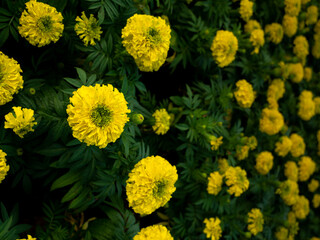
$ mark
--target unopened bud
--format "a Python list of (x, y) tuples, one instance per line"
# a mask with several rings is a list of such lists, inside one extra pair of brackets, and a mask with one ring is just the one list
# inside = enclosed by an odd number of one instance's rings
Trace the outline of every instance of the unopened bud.
[(17, 154), (18, 156), (22, 156), (23, 154), (23, 149), (22, 148), (18, 148), (17, 150)]
[(37, 92), (36, 91), (34, 88), (30, 88), (29, 91), (30, 94), (33, 95)]
[(144, 119), (144, 116), (141, 114), (133, 114), (131, 118), (132, 122), (136, 123), (134, 124), (139, 124), (143, 123)]

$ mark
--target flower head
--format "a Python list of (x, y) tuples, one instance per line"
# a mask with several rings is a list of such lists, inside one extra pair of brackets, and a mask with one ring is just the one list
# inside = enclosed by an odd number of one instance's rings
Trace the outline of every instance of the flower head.
[(248, 213), (248, 229), (254, 236), (258, 234), (258, 233), (263, 231), (263, 226), (264, 222), (263, 215), (260, 209), (254, 208)]
[(298, 16), (301, 9), (301, 0), (284, 0), (285, 8), (285, 13), (291, 16)]
[(307, 8), (306, 21), (306, 23), (307, 25), (311, 25), (316, 23), (318, 19), (318, 7), (314, 5), (312, 5)]
[(305, 67), (304, 70), (304, 78), (307, 82), (311, 81), (312, 77), (312, 72), (313, 74), (312, 68), (308, 67)]
[(282, 41), (284, 32), (283, 29), (282, 25), (281, 25), (278, 23), (273, 23), (265, 26), (265, 33), (267, 37), (267, 39), (275, 44), (279, 44)]
[(171, 35), (170, 34), (171, 30), (169, 25), (168, 25), (163, 18), (140, 14), (136, 14), (129, 18), (126, 25), (122, 30), (122, 36), (123, 40), (122, 43), (126, 49), (129, 54), (133, 57), (139, 69), (146, 72), (158, 71), (161, 66), (162, 66), (166, 59), (169, 48)]
[(273, 157), (271, 153), (272, 152), (265, 151), (260, 153), (259, 153), (257, 157), (256, 158), (256, 163), (255, 167), (258, 172), (263, 175), (265, 175), (272, 169), (273, 165)]
[(246, 171), (242, 169), (239, 167), (229, 167), (227, 170), (225, 175), (227, 187), (228, 185), (229, 187), (228, 191), (230, 195), (234, 194), (236, 196), (234, 197), (239, 197), (242, 193), (248, 189), (249, 185), (249, 180), (248, 182)]
[(261, 132), (263, 132), (269, 135), (273, 135), (278, 133), (282, 128), (284, 125), (284, 119), (281, 113), (276, 109), (272, 109), (264, 108), (262, 111), (262, 115), (261, 115), (259, 128)]
[(314, 208), (318, 208), (320, 205), (320, 194), (315, 194), (312, 201), (313, 205)]
[(218, 148), (222, 145), (223, 141), (222, 142), (223, 137), (221, 135), (218, 139), (216, 136), (212, 135), (210, 135), (209, 139), (211, 147), (211, 150), (215, 151), (219, 149)]
[(285, 36), (291, 37), (295, 35), (297, 31), (298, 27), (298, 21), (297, 17), (288, 15), (286, 13), (283, 18), (282, 24)]
[(242, 19), (247, 22), (251, 17), (253, 13), (253, 7), (254, 3), (248, 0), (241, 0), (240, 5), (240, 7), (239, 12)]
[(279, 227), (275, 234), (276, 239), (279, 240), (287, 240), (288, 238), (288, 229), (284, 227)]
[(319, 185), (319, 181), (315, 179), (312, 179), (308, 185), (308, 189), (310, 192), (314, 192), (318, 189)]
[(294, 41), (294, 45), (293, 52), (301, 61), (305, 61), (305, 59), (309, 53), (309, 44), (305, 36), (300, 35), (300, 36), (295, 37)]
[(301, 219), (305, 219), (307, 215), (308, 215), (310, 210), (309, 207), (309, 201), (306, 197), (302, 196), (298, 196), (297, 199), (296, 203), (292, 206), (292, 209), (296, 217), (296, 218)]
[(298, 168), (297, 164), (293, 161), (290, 161), (286, 162), (285, 166), (284, 175), (290, 180), (297, 182), (298, 180)]
[(159, 225), (154, 225), (144, 228), (142, 228), (133, 238), (133, 240), (174, 240), (170, 233), (165, 226)]
[(258, 146), (258, 142), (255, 136), (250, 136), (249, 138), (248, 136), (246, 143), (247, 145), (250, 149), (251, 150), (257, 149), (255, 148)]
[(218, 164), (219, 172), (223, 177), (225, 174), (225, 173), (229, 167), (229, 163), (228, 163), (227, 159), (223, 158), (219, 158), (218, 160)]
[(0, 183), (4, 180), (6, 175), (9, 170), (9, 165), (6, 164), (6, 158), (5, 158), (7, 154), (0, 149)]
[(298, 162), (299, 168), (299, 181), (307, 181), (314, 172), (315, 172), (316, 168), (316, 164), (310, 157), (306, 156), (302, 156), (300, 161)]
[(302, 137), (295, 133), (294, 133), (290, 135), (290, 139), (292, 142), (292, 146), (290, 151), (292, 156), (294, 157), (298, 157), (304, 154), (305, 150), (305, 146), (304, 139)]
[(10, 58), (4, 54), (0, 51), (0, 106), (5, 104), (13, 99), (13, 94), (17, 93), (19, 90), (23, 88), (23, 80), (21, 74), (22, 71), (18, 62), (11, 58)]
[(298, 112), (298, 116), (302, 119), (306, 121), (310, 120), (316, 113), (315, 110), (315, 103), (313, 100), (313, 95), (311, 91), (303, 90), (300, 95), (299, 97)]
[(221, 187), (223, 182), (223, 176), (218, 172), (214, 172), (209, 174), (211, 175), (208, 177), (208, 183), (207, 190), (209, 194), (216, 195), (221, 191)]
[(100, 40), (100, 36), (102, 32), (100, 27), (96, 18), (91, 13), (89, 19), (86, 16), (84, 12), (83, 11), (81, 17), (77, 16), (76, 19), (77, 23), (75, 24), (75, 28), (74, 28), (77, 34), (87, 47), (90, 42), (90, 45), (95, 45), (95, 39), (99, 41)]
[(176, 189), (174, 185), (178, 178), (176, 167), (171, 165), (167, 160), (159, 156), (151, 156), (141, 160), (135, 165), (133, 170), (129, 173), (129, 177), (127, 181), (126, 190), (129, 206), (132, 207), (135, 212), (142, 215), (146, 215), (150, 214), (160, 207), (164, 206), (170, 199), (172, 194)]
[(236, 156), (239, 161), (246, 159), (249, 155), (249, 153), (250, 147), (247, 145), (242, 145), (244, 146), (238, 145), (236, 147)]
[(237, 81), (236, 85), (237, 87), (236, 92), (235, 90), (234, 95), (240, 107), (246, 108), (250, 108), (255, 98), (255, 93), (253, 90), (252, 85), (245, 80), (244, 79), (242, 80)]
[(289, 63), (291, 64), (287, 64), (289, 76), (290, 80), (295, 83), (300, 83), (303, 79), (304, 75), (304, 71), (303, 67), (301, 63)]
[(219, 30), (213, 40), (211, 47), (212, 55), (215, 61), (220, 68), (224, 67), (228, 65), (232, 62), (234, 61), (236, 53), (238, 49), (238, 41), (234, 34), (232, 32), (223, 30)]
[(290, 206), (296, 203), (299, 192), (299, 188), (297, 182), (293, 181), (288, 179), (288, 180), (285, 181), (280, 183), (279, 187), (276, 191), (277, 194), (280, 194), (280, 196), (283, 200), (286, 205)]
[(210, 219), (205, 218), (204, 223), (205, 223), (205, 227), (203, 231), (206, 235), (206, 237), (211, 239), (212, 240), (219, 240), (222, 235), (222, 230), (220, 224), (221, 222), (219, 218), (217, 217), (215, 218), (208, 218)]
[(38, 2), (35, 0), (31, 0), (26, 3), (26, 10), (23, 11), (22, 15), (19, 20), (20, 26), (18, 28), (20, 35), (25, 38), (31, 44), (35, 46), (41, 47), (49, 44), (52, 42), (57, 42), (62, 35), (63, 30), (64, 26), (62, 22), (63, 18), (61, 13), (57, 12), (56, 8), (44, 3)]
[(255, 20), (250, 20), (245, 24), (244, 29), (245, 33), (251, 34), (252, 31), (256, 29), (261, 29), (261, 27), (260, 23)]
[(27, 235), (27, 239), (16, 239), (19, 240), (36, 240), (36, 238), (34, 238), (30, 235)]
[(279, 140), (275, 145), (276, 146), (275, 151), (276, 152), (278, 156), (285, 157), (290, 151), (292, 146), (292, 142), (289, 137), (285, 136), (282, 136)]
[(264, 31), (261, 29), (256, 29), (251, 32), (250, 39), (249, 39), (251, 43), (254, 48), (254, 51), (253, 49), (252, 54), (258, 54), (260, 49), (264, 44), (265, 43), (264, 36)]
[(23, 138), (25, 134), (29, 132), (33, 132), (34, 131), (33, 126), (37, 124), (37, 123), (33, 121), (35, 120), (34, 115), (34, 111), (31, 109), (24, 108), (18, 107), (13, 107), (14, 114), (12, 113), (8, 113), (5, 117), (5, 128), (12, 128), (15, 133), (21, 138)]
[(153, 126), (152, 127), (155, 133), (159, 135), (163, 135), (167, 133), (170, 127), (170, 116), (166, 110), (167, 109), (159, 109), (154, 112), (152, 116), (155, 118), (155, 122)]
[(97, 84), (94, 86), (83, 86), (73, 93), (73, 95), (70, 99), (70, 103), (67, 107), (68, 118), (68, 122), (73, 131), (73, 136), (80, 141), (84, 142), (88, 145), (94, 145), (104, 149), (108, 143), (116, 141), (122, 133), (125, 125), (129, 120), (127, 115), (130, 111), (127, 106), (127, 103), (124, 97), (124, 95), (111, 85), (103, 85)]

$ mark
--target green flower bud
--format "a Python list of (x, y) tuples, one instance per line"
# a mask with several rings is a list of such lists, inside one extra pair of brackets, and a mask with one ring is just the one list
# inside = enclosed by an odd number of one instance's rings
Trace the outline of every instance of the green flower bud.
[(141, 114), (133, 114), (131, 118), (131, 121), (135, 123), (135, 124), (139, 124), (143, 123), (144, 119), (144, 116)]

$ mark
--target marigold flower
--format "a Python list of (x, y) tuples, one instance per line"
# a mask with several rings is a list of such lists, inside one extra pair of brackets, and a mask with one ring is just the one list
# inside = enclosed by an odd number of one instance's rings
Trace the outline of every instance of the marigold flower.
[(280, 79), (274, 79), (269, 86), (267, 92), (267, 98), (270, 99), (275, 99), (277, 101), (281, 98), (282, 98), (285, 92), (285, 88), (284, 81)]
[(280, 194), (280, 196), (283, 200), (286, 205), (290, 206), (296, 203), (299, 192), (298, 183), (289, 179), (285, 181), (280, 183), (279, 187), (276, 191), (277, 194)]
[(301, 63), (289, 63), (291, 64), (287, 64), (289, 75), (290, 80), (295, 83), (300, 83), (303, 79), (304, 75), (304, 71), (303, 67)]
[(225, 173), (229, 167), (229, 163), (228, 163), (227, 159), (223, 158), (219, 158), (218, 160), (218, 164), (219, 172), (223, 177), (225, 174)]
[(290, 152), (292, 145), (292, 143), (289, 137), (285, 136), (282, 136), (279, 140), (275, 145), (276, 146), (275, 151), (276, 152), (278, 156), (284, 157)]
[(210, 140), (211, 150), (215, 151), (219, 149), (218, 148), (222, 145), (223, 141), (222, 142), (223, 137), (221, 136), (218, 138), (213, 135), (210, 135), (209, 140)]
[(310, 192), (314, 192), (318, 189), (319, 185), (319, 181), (315, 179), (312, 179), (308, 185), (308, 189)]
[(115, 142), (123, 132), (125, 124), (130, 120), (127, 115), (130, 111), (127, 106), (127, 102), (124, 97), (124, 95), (111, 85), (103, 85), (97, 84), (94, 86), (83, 86), (73, 93), (73, 95), (70, 99), (70, 104), (67, 106), (68, 122), (73, 132), (73, 136), (82, 142), (84, 142), (88, 145), (94, 145), (104, 149), (110, 142)]
[(315, 25), (314, 28), (314, 30), (315, 34), (319, 34), (320, 32), (320, 20), (318, 20)]
[(305, 5), (306, 4), (310, 2), (312, 0), (301, 0), (301, 4)]
[(284, 0), (285, 8), (285, 13), (291, 16), (298, 16), (301, 9), (301, 0)]
[(302, 156), (299, 162), (298, 161), (299, 169), (299, 181), (307, 181), (314, 172), (315, 172), (316, 168), (316, 164), (310, 157), (306, 156)]
[(312, 201), (313, 205), (314, 208), (318, 208), (320, 205), (320, 194), (315, 194)]
[(312, 72), (313, 74), (312, 68), (308, 67), (305, 67), (304, 70), (304, 78), (307, 82), (311, 81), (312, 77)]
[(154, 131), (157, 135), (163, 135), (167, 133), (170, 127), (170, 116), (166, 110), (167, 109), (159, 109), (154, 112), (152, 116), (154, 117), (155, 121), (154, 125), (152, 127)]
[(34, 131), (33, 126), (37, 124), (37, 123), (33, 121), (35, 120), (34, 115), (34, 111), (31, 109), (24, 108), (18, 107), (13, 107), (14, 114), (12, 113), (8, 113), (5, 117), (5, 123), (4, 128), (12, 128), (15, 133), (16, 134), (21, 138), (23, 138), (25, 134), (29, 132), (33, 132)]
[(297, 36), (294, 41), (294, 45), (293, 52), (298, 58), (302, 59), (302, 60), (306, 58), (309, 53), (309, 45), (307, 40), (305, 36), (299, 35), (301, 36)]
[(311, 91), (303, 90), (300, 95), (299, 97), (298, 112), (298, 116), (302, 119), (306, 121), (310, 120), (316, 113), (315, 110), (315, 103), (313, 100), (313, 95)]
[(282, 23), (284, 34), (289, 37), (291, 37), (295, 35), (297, 31), (298, 27), (298, 21), (297, 17), (291, 16), (286, 14), (283, 18)]
[(304, 139), (302, 137), (295, 133), (294, 133), (290, 135), (290, 139), (292, 142), (292, 146), (290, 151), (292, 156), (294, 157), (298, 157), (304, 154), (305, 150), (305, 146)]
[(144, 228), (142, 228), (133, 238), (133, 240), (174, 240), (170, 233), (166, 227), (161, 225), (154, 225)]
[(233, 194), (236, 196), (234, 197), (239, 197), (241, 194), (247, 190), (249, 186), (249, 182), (247, 178), (247, 174), (245, 170), (244, 170), (239, 167), (232, 167), (230, 166), (227, 170), (225, 174), (226, 181), (226, 185), (229, 186), (228, 192), (231, 196)]
[(164, 206), (170, 199), (172, 194), (176, 189), (174, 185), (178, 178), (176, 167), (171, 165), (167, 160), (159, 156), (151, 156), (141, 160), (134, 166), (133, 170), (129, 173), (129, 177), (127, 181), (126, 190), (127, 197), (130, 207), (132, 207), (135, 212), (142, 215), (146, 215), (150, 214), (160, 207)]
[(27, 239), (16, 239), (19, 240), (36, 240), (36, 238), (34, 238), (30, 235), (27, 235)]
[(318, 19), (318, 7), (314, 5), (307, 7), (306, 21), (306, 25), (311, 25), (316, 23)]
[(288, 229), (284, 227), (279, 227), (275, 234), (276, 239), (279, 240), (287, 240), (288, 238)]
[(298, 196), (297, 199), (296, 203), (292, 206), (292, 209), (296, 217), (296, 218), (301, 219), (305, 219), (307, 215), (308, 215), (310, 210), (309, 207), (309, 201), (306, 197), (302, 196)]
[(234, 92), (234, 95), (240, 107), (245, 108), (250, 108), (255, 99), (255, 92), (254, 92), (251, 84), (249, 83), (244, 79), (243, 80), (239, 80), (236, 84), (237, 88)]
[(208, 183), (207, 190), (209, 194), (216, 195), (221, 191), (221, 187), (223, 182), (223, 176), (218, 172), (214, 172), (209, 174), (211, 175), (208, 177)]
[(248, 0), (241, 0), (240, 5), (240, 7), (239, 12), (242, 19), (247, 22), (251, 17), (253, 14), (253, 7), (254, 3)]
[(315, 97), (313, 100), (313, 101), (315, 105), (315, 114), (320, 114), (320, 97)]
[(281, 25), (278, 23), (273, 23), (265, 26), (265, 33), (267, 37), (268, 40), (275, 44), (279, 44), (282, 41), (284, 33), (282, 25)]
[(316, 237), (313, 237), (309, 240), (320, 240), (320, 238)]
[(203, 231), (206, 235), (206, 237), (211, 239), (212, 240), (219, 240), (222, 235), (222, 230), (220, 224), (221, 222), (219, 218), (217, 217), (215, 218), (208, 218), (210, 219), (205, 218), (204, 223), (205, 223), (205, 227)]
[(250, 136), (252, 137), (248, 137), (246, 143), (246, 144), (250, 149), (251, 150), (257, 149), (256, 148), (258, 144), (258, 142), (255, 136)]
[(281, 113), (276, 109), (272, 109), (264, 108), (261, 115), (259, 129), (260, 131), (265, 133), (269, 135), (273, 135), (278, 133), (282, 128), (284, 124), (284, 119)]
[(0, 149), (0, 183), (4, 180), (10, 167), (6, 163), (6, 158), (4, 158), (8, 155)]
[(63, 18), (62, 14), (53, 7), (47, 4), (39, 2), (36, 0), (31, 0), (26, 3), (26, 10), (23, 11), (22, 15), (19, 20), (20, 26), (18, 28), (20, 35), (25, 38), (31, 44), (35, 46), (41, 47), (49, 44), (52, 42), (57, 42), (62, 35), (63, 30), (64, 26), (62, 22)]
[(287, 161), (289, 162), (286, 162), (285, 166), (284, 175), (290, 180), (297, 182), (298, 180), (298, 167), (296, 163), (292, 161)]
[(293, 240), (295, 235), (297, 235), (297, 234), (299, 230), (299, 223), (297, 222), (295, 213), (292, 211), (288, 213), (287, 220), (289, 224), (289, 234), (288, 239), (292, 239)]
[(263, 226), (264, 222), (263, 215), (260, 209), (254, 208), (248, 213), (248, 230), (255, 236), (260, 232), (264, 231), (263, 230)]
[(312, 53), (313, 57), (316, 57), (314, 58), (319, 59), (320, 57), (320, 33), (316, 34), (314, 34), (314, 44), (312, 48)]
[(142, 71), (147, 72), (158, 71), (159, 69), (164, 63), (166, 59), (170, 44), (171, 34), (170, 36), (171, 31), (170, 26), (166, 24), (165, 20), (160, 17), (156, 17), (148, 15), (139, 14), (135, 14), (127, 20), (127, 24), (122, 30), (122, 36), (123, 40), (122, 43), (126, 49), (129, 54), (133, 57), (138, 67)]
[(244, 29), (245, 33), (251, 34), (252, 31), (256, 29), (261, 29), (261, 27), (260, 23), (255, 20), (250, 20), (245, 24)]
[(250, 147), (246, 145), (241, 146), (239, 145), (237, 146), (236, 147), (236, 156), (239, 161), (246, 159), (249, 155), (249, 153)]
[(258, 172), (262, 175), (265, 175), (272, 169), (273, 165), (273, 156), (271, 152), (265, 151), (260, 153), (259, 153), (256, 158), (256, 163), (255, 167)]
[(261, 29), (256, 29), (252, 31), (250, 35), (250, 39), (249, 39), (251, 43), (254, 48), (254, 49), (251, 54), (258, 54), (260, 49), (264, 44), (265, 43), (264, 36), (264, 31)]
[(219, 30), (213, 40), (211, 47), (212, 55), (215, 61), (220, 68), (224, 67), (228, 65), (232, 62), (234, 61), (236, 53), (238, 49), (238, 41), (237, 39), (232, 32), (223, 30)]
[(17, 93), (19, 90), (23, 88), (23, 79), (21, 75), (22, 70), (21, 70), (20, 66), (17, 61), (12, 58), (10, 58), (4, 54), (0, 51), (0, 106), (5, 104), (13, 99), (13, 94)]
[(77, 16), (76, 19), (76, 23), (74, 28), (77, 34), (84, 43), (85, 46), (88, 46), (88, 44), (92, 45), (96, 45), (95, 40), (95, 39), (99, 41), (100, 40), (100, 36), (102, 32), (100, 27), (96, 18), (91, 13), (89, 19), (88, 19), (83, 10), (81, 17)]

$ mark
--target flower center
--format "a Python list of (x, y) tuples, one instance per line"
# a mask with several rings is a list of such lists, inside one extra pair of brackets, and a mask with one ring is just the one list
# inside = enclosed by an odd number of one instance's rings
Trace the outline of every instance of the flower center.
[(148, 33), (148, 37), (152, 44), (153, 43), (155, 44), (160, 42), (161, 40), (161, 38), (158, 30), (152, 27), (150, 29), (149, 27)]
[(111, 121), (112, 117), (112, 113), (106, 106), (102, 105), (98, 105), (97, 107), (92, 110), (91, 115), (91, 119), (94, 124), (98, 127), (103, 127), (108, 125)]
[(46, 32), (50, 31), (52, 28), (53, 23), (51, 17), (49, 16), (43, 16), (45, 17), (41, 17), (38, 22), (38, 26), (41, 31)]
[(153, 190), (153, 192), (154, 196), (159, 197), (160, 197), (164, 194), (166, 186), (166, 182), (164, 181), (157, 181)]

